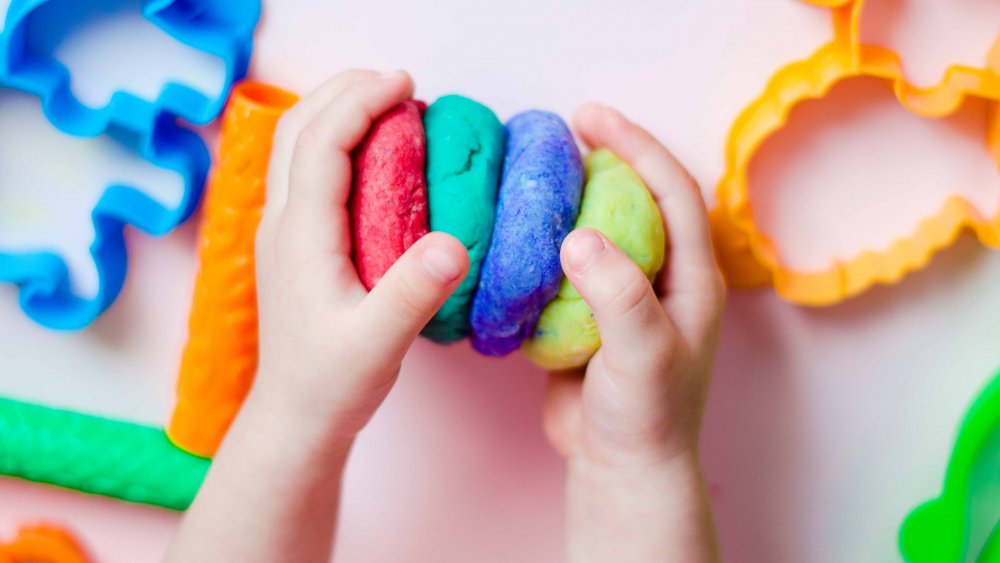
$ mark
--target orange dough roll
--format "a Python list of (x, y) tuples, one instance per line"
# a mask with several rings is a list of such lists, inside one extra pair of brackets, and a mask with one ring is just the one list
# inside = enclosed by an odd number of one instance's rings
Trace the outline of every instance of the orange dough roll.
[(55, 526), (44, 524), (22, 526), (13, 540), (5, 544), (0, 544), (0, 563), (89, 563), (91, 559), (80, 543), (70, 532)]
[(172, 442), (180, 448), (194, 454), (209, 457), (215, 453), (251, 386), (258, 362), (258, 335), (254, 253), (256, 232), (265, 199), (266, 178), (274, 131), (282, 114), (298, 101), (295, 95), (265, 84), (245, 82), (235, 88), (224, 115), (219, 153), (207, 187), (199, 239), (199, 267), (189, 321), (189, 336), (183, 352), (177, 389), (176, 406), (166, 432)]

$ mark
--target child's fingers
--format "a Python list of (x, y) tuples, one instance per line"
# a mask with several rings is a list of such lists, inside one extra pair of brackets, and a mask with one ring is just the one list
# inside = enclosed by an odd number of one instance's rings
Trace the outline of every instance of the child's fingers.
[(351, 245), (350, 223), (347, 208), (352, 182), (351, 150), (363, 140), (375, 118), (412, 95), (413, 82), (403, 71), (359, 81), (349, 86), (306, 125), (297, 139), (292, 160), (288, 200), (281, 218), (279, 230), (283, 248), (294, 247), (306, 261), (314, 261), (321, 266), (333, 260), (335, 268), (327, 273), (334, 278), (331, 283), (337, 287), (348, 288), (357, 283), (353, 268), (341, 267), (350, 261)]
[(465, 247), (455, 238), (444, 233), (437, 232), (428, 234), (419, 240), (396, 262), (363, 300), (360, 305), (363, 336), (376, 341), (388, 361), (399, 361), (424, 327), (465, 277), (469, 268), (469, 259)]
[(601, 335), (602, 350), (605, 360), (624, 366), (648, 366), (649, 362), (655, 362), (663, 346), (668, 346), (677, 337), (647, 278), (629, 257), (598, 231), (586, 228), (574, 231), (564, 241), (561, 254), (562, 265), (569, 280), (592, 310)]
[(373, 70), (353, 69), (338, 74), (305, 97), (283, 115), (275, 132), (273, 147), (269, 168), (267, 192), (267, 202), (269, 207), (282, 209), (286, 203), (292, 158), (297, 138), (305, 126), (312, 120), (347, 88), (363, 80), (370, 80), (379, 74)]
[(292, 162), (296, 141), (303, 128), (346, 89), (356, 83), (376, 77), (378, 73), (372, 70), (352, 69), (338, 74), (302, 99), (297, 104), (282, 115), (274, 134), (271, 157), (269, 162), (265, 203), (258, 231), (258, 241), (266, 245), (273, 241), (287, 200)]
[[(352, 176), (352, 165), (350, 153), (363, 139), (376, 119), (387, 110), (412, 96), (413, 82), (405, 72), (396, 72), (358, 82), (348, 87), (334, 100), (319, 112), (301, 131), (296, 141), (292, 162), (286, 214), (291, 215), (304, 230), (323, 229), (333, 220), (346, 219), (346, 205), (350, 192)], [(331, 210), (340, 212), (338, 216), (331, 218)]]
[(264, 239), (272, 239), (286, 202), (289, 186), (291, 165), (296, 141), (303, 128), (325, 107), (347, 88), (357, 82), (377, 76), (377, 72), (369, 70), (353, 69), (338, 74), (301, 100), (281, 117), (274, 134), (271, 157), (269, 162), (265, 203), (259, 229), (259, 236)]
[(668, 314), (681, 331), (695, 339), (701, 339), (714, 322), (722, 301), (723, 286), (713, 251), (705, 203), (696, 182), (670, 152), (649, 133), (614, 110), (591, 102), (581, 107), (575, 115), (575, 126), (585, 142), (592, 146), (607, 148), (629, 163), (646, 183), (661, 209), (668, 235), (669, 255), (660, 287)]

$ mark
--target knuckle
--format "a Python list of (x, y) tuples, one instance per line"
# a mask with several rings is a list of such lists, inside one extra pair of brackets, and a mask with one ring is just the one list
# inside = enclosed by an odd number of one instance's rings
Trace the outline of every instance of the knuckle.
[(331, 80), (331, 83), (340, 83), (363, 77), (371, 72), (359, 67), (352, 67), (342, 71)]
[(374, 78), (378, 73), (370, 69), (355, 67), (343, 71), (338, 77), (338, 83), (347, 83), (348, 85), (356, 81)]
[(627, 134), (629, 130), (629, 125), (622, 115), (616, 111), (604, 111), (603, 118), (601, 125), (610, 135), (617, 137)]
[(258, 258), (262, 256), (263, 250), (271, 245), (273, 238), (273, 228), (270, 223), (270, 221), (262, 221), (259, 224), (254, 237), (254, 244), (255, 254)]
[(638, 275), (631, 275), (613, 293), (606, 306), (606, 310), (611, 314), (622, 317), (632, 316), (640, 312), (646, 302), (646, 298), (650, 288), (648, 282), (645, 278)]
[[(260, 219), (258, 225), (269, 225), (277, 223), (281, 216), (284, 210), (284, 201), (280, 201), (278, 197), (267, 197), (260, 211)], [(269, 180), (272, 184), (278, 180)]]
[(720, 309), (723, 307), (727, 298), (727, 287), (724, 278), (720, 272), (716, 272), (713, 290), (716, 297), (716, 303)]
[(402, 275), (390, 279), (389, 301), (388, 306), (393, 315), (406, 323), (412, 323), (421, 320), (424, 316), (424, 307), (421, 293), (408, 276)]
[(360, 89), (355, 89), (345, 94), (344, 98), (341, 102), (341, 108), (337, 113), (336, 117), (339, 122), (339, 129), (343, 132), (359, 132), (363, 133), (369, 129), (372, 123), (371, 118), (369, 115), (371, 110), (370, 104), (372, 103), (364, 91)]
[(295, 146), (296, 151), (310, 152), (320, 150), (323, 143), (323, 134), (315, 123), (310, 123), (303, 128), (296, 137)]
[(704, 205), (703, 194), (701, 186), (697, 179), (694, 176), (688, 169), (681, 167), (681, 176), (683, 180), (692, 190), (702, 202)]
[(293, 108), (287, 112), (280, 118), (274, 132), (273, 139), (274, 146), (286, 146), (294, 142), (298, 132), (295, 109)]
[(716, 269), (706, 279), (704, 292), (706, 304), (714, 311), (720, 311), (723, 309), (727, 294), (725, 281), (721, 273)]
[(271, 238), (269, 244), (272, 263), (285, 271), (298, 273), (307, 267), (307, 260), (304, 256), (300, 235), (286, 219), (280, 219), (273, 227), (273, 231), (267, 236)]
[(290, 234), (289, 231), (289, 222), (283, 218), (277, 220), (273, 226), (273, 231), (267, 235), (271, 240), (275, 247), (285, 247), (290, 246), (289, 241)]

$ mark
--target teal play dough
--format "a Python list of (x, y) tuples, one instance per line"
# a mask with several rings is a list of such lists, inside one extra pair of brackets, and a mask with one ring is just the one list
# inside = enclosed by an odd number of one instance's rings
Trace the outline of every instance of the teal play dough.
[(458, 95), (449, 95), (440, 98), (428, 107), (424, 117), (427, 152), (426, 172), (429, 196), (430, 229), (451, 234), (464, 244), (469, 253), (470, 269), (465, 279), (422, 332), (424, 336), (441, 343), (454, 342), (468, 335), (470, 306), (477, 283), (481, 264), (488, 248), (493, 230), (498, 186), (504, 150), (504, 128), (494, 113), (482, 104)]

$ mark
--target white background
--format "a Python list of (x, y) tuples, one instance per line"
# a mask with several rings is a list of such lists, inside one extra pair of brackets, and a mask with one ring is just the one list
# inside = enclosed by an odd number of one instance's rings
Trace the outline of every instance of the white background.
[[(833, 308), (805, 309), (782, 302), (769, 290), (731, 292), (703, 438), (704, 460), (727, 561), (896, 561), (896, 531), (907, 511), (938, 492), (957, 423), (969, 403), (1000, 362), (999, 256), (967, 236), (924, 271)], [(479, 99), (505, 117), (534, 106), (568, 115), (588, 98), (616, 106), (659, 136), (690, 168), (709, 196), (722, 171), (725, 134), (733, 119), (784, 62), (806, 56), (831, 35), (827, 12), (794, 0), (550, 1), (517, 0), (501, 3), (459, 0), (335, 2), (267, 1), (253, 68), (254, 77), (303, 92), (346, 67), (406, 68), (415, 76), (422, 99), (454, 91)], [(517, 356), (498, 362), (477, 357), (465, 344), (450, 349), (419, 342), (409, 357), (397, 388), (361, 438), (349, 468), (339, 550), (343, 561), (553, 561), (562, 558), (562, 465), (542, 440), (539, 410), (545, 375)], [(985, 159), (974, 108), (955, 129), (913, 120), (872, 85), (847, 86), (831, 104), (805, 107), (791, 137), (764, 147), (755, 204), (790, 263), (820, 266), (866, 246), (879, 246), (908, 232), (914, 221), (956, 190), (968, 194), (992, 213), (1000, 196), (995, 164)], [(76, 334), (52, 334), (32, 324), (17, 309), (15, 288), (0, 286), (0, 394), (157, 424), (169, 414), (195, 264), (193, 222), (162, 241), (129, 232), (132, 271), (118, 303), (90, 329)], [(177, 521), (173, 514), (0, 479), (0, 536), (30, 517), (61, 521), (75, 527), (103, 561), (157, 560)], [(871, 0), (876, 37), (905, 51), (908, 71), (929, 84), (951, 60), (979, 64), (1000, 22), (1000, 12), (986, 0), (953, 2)], [(96, 57), (82, 64), (81, 88), (96, 88), (111, 60)], [(8, 162), (0, 154), (0, 190), (22, 189), (2, 182)], [(889, 23), (887, 2), (905, 17)]]

